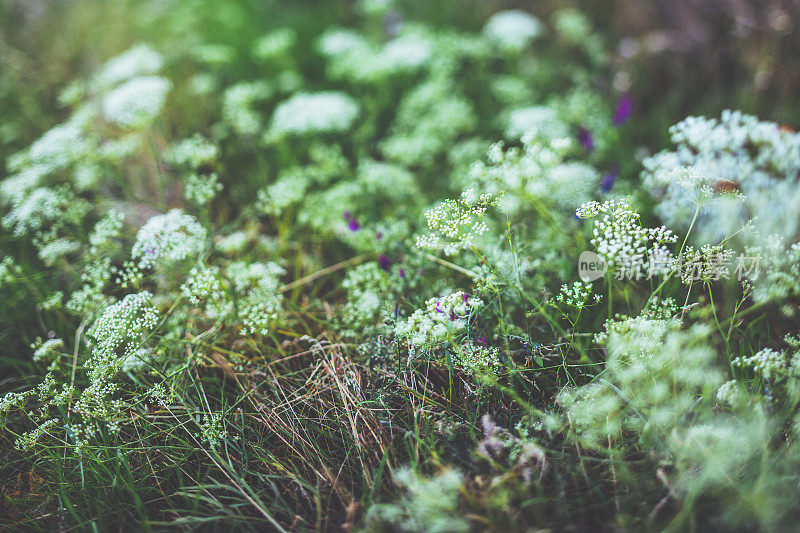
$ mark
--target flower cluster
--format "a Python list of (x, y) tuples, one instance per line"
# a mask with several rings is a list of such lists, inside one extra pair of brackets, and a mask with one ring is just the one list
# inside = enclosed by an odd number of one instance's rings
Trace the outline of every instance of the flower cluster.
[(560, 119), (555, 108), (548, 106), (530, 106), (513, 109), (509, 112), (504, 136), (510, 140), (520, 140), (527, 134), (536, 139), (552, 140), (559, 139), (565, 139), (569, 137), (569, 130), (567, 124)]
[(452, 357), (453, 363), (457, 367), (471, 371), (491, 371), (496, 372), (500, 364), (500, 353), (498, 349), (493, 347), (488, 347), (484, 344), (473, 342), (467, 342), (458, 346)]
[(350, 329), (364, 328), (374, 324), (382, 308), (391, 307), (391, 303), (386, 301), (391, 292), (391, 277), (375, 262), (370, 262), (350, 270), (342, 283), (342, 288), (347, 292), (347, 303), (342, 312), (342, 320)]
[(457, 341), (466, 331), (470, 318), (475, 311), (484, 305), (479, 298), (473, 297), (462, 291), (454, 291), (444, 296), (428, 299), (423, 309), (415, 310), (413, 314), (398, 323), (395, 327), (395, 335), (400, 338), (406, 339), (411, 346), (417, 348), (423, 348), (449, 341)]
[(164, 78), (156, 76), (148, 76), (131, 79), (117, 87), (104, 96), (102, 106), (103, 114), (106, 119), (122, 127), (131, 128), (146, 126), (159, 116), (171, 85), (170, 81)]
[(459, 200), (447, 199), (436, 207), (425, 212), (428, 229), (432, 232), (427, 235), (421, 235), (417, 237), (417, 247), (431, 249), (442, 249), (446, 255), (452, 255), (463, 249), (469, 249), (475, 246), (479, 237), (489, 230), (483, 218), (489, 207), (497, 204), (498, 197), (491, 194), (477, 195), (473, 189), (469, 189), (463, 192)]
[(279, 289), (279, 277), (286, 271), (276, 263), (252, 263), (236, 262), (229, 265), (226, 270), (227, 275), (231, 282), (236, 293), (240, 298), (238, 308), (238, 318), (242, 325), (241, 333), (245, 335), (266, 335), (271, 332), (274, 321), (278, 318), (282, 299)]
[(634, 210), (630, 197), (617, 200), (612, 200), (601, 203), (594, 201), (582, 205), (576, 212), (576, 216), (583, 219), (593, 219), (592, 237), (591, 242), (598, 254), (604, 258), (611, 272), (622, 267), (634, 257), (640, 258), (645, 269), (671, 269), (673, 257), (666, 245), (676, 242), (677, 236), (663, 226), (656, 228), (645, 228), (641, 226), (639, 214)]
[(328, 60), (328, 73), (334, 79), (347, 79), (352, 82), (373, 83), (392, 77), (417, 71), (426, 65), (433, 55), (432, 44), (427, 35), (413, 34), (402, 35), (388, 41), (380, 46), (374, 45), (358, 34), (349, 30), (334, 28), (325, 32), (317, 42), (317, 48)]
[(730, 380), (719, 386), (716, 395), (717, 399), (720, 403), (735, 407), (740, 404), (743, 395), (741, 391), (740, 386), (736, 380)]
[[(661, 152), (644, 161), (643, 184), (655, 194), (658, 200), (656, 211), (671, 227), (686, 229), (692, 221), (698, 198), (702, 198), (704, 204), (695, 223), (695, 238), (700, 242), (715, 242), (737, 231), (747, 220), (753, 219), (759, 235), (780, 234), (787, 237), (796, 235), (800, 194), (793, 183), (800, 170), (800, 134), (787, 131), (774, 123), (760, 121), (755, 117), (725, 110), (719, 118), (689, 117), (669, 130), (675, 150)], [(742, 234), (746, 242), (754, 242), (755, 234)]]
[(164, 61), (161, 55), (146, 44), (139, 44), (105, 63), (93, 78), (92, 84), (97, 90), (102, 91), (135, 77), (154, 74), (162, 68)]
[(138, 263), (139, 268), (146, 269), (161, 266), (165, 263), (177, 262), (202, 252), (205, 245), (206, 231), (194, 217), (184, 213), (178, 209), (173, 209), (166, 214), (154, 216), (139, 230), (131, 255)]
[(298, 93), (278, 105), (274, 112), (272, 119), (271, 131), (276, 134), (292, 134), (296, 135), (343, 132), (349, 130), (359, 115), (359, 106), (352, 98), (342, 92), (321, 92), (319, 93)]
[(192, 303), (196, 305), (207, 300), (217, 300), (223, 298), (222, 285), (220, 279), (220, 272), (219, 268), (214, 266), (202, 268), (198, 267), (193, 268), (189, 273), (186, 281), (181, 287), (182, 294)]
[(786, 354), (770, 348), (766, 348), (750, 356), (739, 356), (732, 360), (732, 365), (750, 369), (767, 380), (784, 376), (787, 371), (787, 361)]
[(217, 175), (214, 173), (203, 175), (193, 173), (187, 178), (184, 189), (184, 195), (187, 200), (198, 206), (205, 206), (223, 189), (223, 185), (219, 181)]
[(497, 12), (488, 20), (483, 30), (487, 37), (503, 49), (514, 51), (520, 51), (543, 33), (543, 26), (540, 21), (528, 13), (518, 10)]
[[(142, 336), (152, 331), (158, 322), (159, 314), (152, 302), (153, 296), (150, 292), (144, 291), (139, 293), (129, 294), (118, 302), (107, 307), (89, 331), (93, 340), (96, 359), (106, 361), (115, 359), (120, 350), (127, 355), (133, 353), (138, 347)], [(92, 373), (105, 371), (95, 367)]]
[(689, 285), (697, 281), (708, 282), (728, 277), (728, 270), (734, 256), (734, 251), (725, 248), (721, 245), (713, 246), (705, 244), (698, 251), (692, 247), (687, 247), (678, 259), (675, 265), (681, 277), (683, 283)]
[(200, 168), (205, 165), (213, 164), (218, 159), (219, 153), (219, 149), (217, 145), (210, 142), (198, 134), (192, 137), (184, 139), (174, 144), (168, 154), (168, 158), (176, 165), (187, 166), (195, 170)]
[[(481, 189), (494, 193), (501, 191), (508, 193), (504, 198), (503, 205), (506, 211), (513, 213), (518, 212), (523, 206), (530, 205), (530, 197), (562, 209), (571, 210), (593, 198), (598, 190), (600, 183), (600, 174), (591, 166), (583, 162), (570, 160), (568, 154), (575, 148), (572, 140), (564, 136), (547, 140), (538, 135), (536, 128), (523, 135), (523, 148), (504, 149), (503, 142), (495, 143), (489, 150), (487, 163), (477, 161), (470, 170), (469, 177), (474, 182), (480, 184)], [(548, 131), (553, 131), (547, 123), (540, 126)]]
[(58, 355), (59, 351), (64, 348), (64, 343), (62, 339), (56, 338), (46, 340), (38, 339), (31, 347), (34, 351), (33, 356), (33, 360), (39, 362), (45, 361)]
[(567, 284), (563, 284), (555, 298), (556, 304), (576, 309), (582, 309), (599, 303), (601, 296), (598, 294), (593, 294), (591, 283), (587, 282), (575, 281), (571, 286)]

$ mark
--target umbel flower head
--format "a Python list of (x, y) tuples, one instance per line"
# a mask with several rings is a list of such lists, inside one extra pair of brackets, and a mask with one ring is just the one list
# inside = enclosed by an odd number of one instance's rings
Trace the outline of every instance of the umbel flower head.
[(342, 92), (334, 91), (313, 93), (299, 93), (278, 105), (273, 115), (271, 130), (273, 134), (297, 134), (333, 133), (347, 131), (353, 124), (360, 112), (358, 104), (350, 97)]
[(142, 335), (150, 332), (155, 328), (159, 314), (152, 302), (153, 295), (147, 291), (128, 295), (118, 302), (107, 307), (90, 330), (90, 334), (96, 341), (94, 345), (97, 352), (103, 356), (113, 356), (119, 348), (123, 348), (126, 353), (138, 347), (138, 341)]
[(398, 323), (395, 328), (395, 335), (400, 338), (407, 339), (411, 347), (430, 347), (437, 343), (453, 340), (460, 334), (465, 332), (470, 315), (476, 310), (483, 306), (483, 301), (478, 298), (473, 297), (462, 291), (454, 291), (444, 296), (428, 299), (423, 309), (418, 309), (405, 320)]
[(506, 191), (503, 200), (503, 210), (513, 213), (530, 205), (529, 196), (534, 196), (549, 204), (571, 211), (594, 197), (601, 177), (593, 167), (581, 161), (569, 159), (569, 153), (574, 149), (574, 140), (569, 138), (558, 138), (550, 139), (540, 136), (533, 130), (523, 135), (523, 146), (506, 149), (501, 141), (492, 145), (487, 155), (487, 162), (479, 161), (470, 168), (469, 177), (485, 191), (490, 192)]
[(616, 271), (637, 259), (644, 272), (651, 272), (658, 267), (657, 262), (667, 271), (672, 265), (672, 256), (666, 245), (675, 242), (677, 238), (674, 233), (662, 226), (657, 228), (645, 228), (641, 226), (639, 214), (634, 210), (630, 197), (601, 203), (594, 201), (582, 205), (575, 214), (580, 218), (594, 219), (591, 242), (597, 253), (605, 259), (610, 271)]
[(206, 231), (194, 217), (183, 213), (178, 209), (173, 209), (166, 214), (154, 216), (139, 230), (136, 241), (132, 249), (132, 258), (138, 262), (139, 269), (152, 268), (165, 262), (170, 263), (180, 261), (190, 256), (200, 254), (205, 246)]
[(92, 84), (100, 91), (106, 90), (113, 86), (137, 76), (154, 74), (160, 70), (163, 64), (163, 56), (145, 44), (139, 44), (107, 62), (95, 76)]
[(498, 196), (486, 194), (479, 196), (472, 188), (463, 192), (459, 200), (448, 199), (425, 213), (430, 234), (417, 236), (417, 246), (421, 248), (436, 249), (442, 248), (446, 255), (452, 255), (462, 249), (468, 249), (475, 245), (477, 238), (489, 230), (487, 224), (483, 221), (483, 217), (489, 207), (497, 204)]
[(533, 133), (532, 137), (549, 140), (569, 137), (569, 129), (559, 116), (557, 110), (547, 106), (530, 106), (512, 110), (508, 115), (505, 137), (511, 140), (522, 139), (527, 133)]
[(518, 51), (524, 48), (544, 31), (540, 21), (526, 12), (518, 10), (510, 10), (496, 13), (489, 19), (484, 28), (483, 32), (486, 37), (495, 43), (501, 48), (512, 51)]
[[(665, 150), (643, 161), (642, 182), (658, 200), (654, 211), (670, 226), (679, 229), (687, 229), (702, 200), (692, 235), (697, 242), (713, 244), (737, 231), (750, 219), (760, 235), (780, 234), (784, 237), (794, 237), (800, 226), (800, 191), (795, 183), (800, 171), (800, 134), (785, 131), (776, 123), (759, 121), (756, 117), (733, 111), (724, 111), (720, 118), (690, 117), (670, 128), (671, 139), (675, 146), (674, 150)], [(736, 239), (754, 236), (748, 232), (743, 232)], [(745, 245), (754, 242), (745, 240)]]
[(124, 127), (131, 128), (145, 126), (154, 120), (160, 113), (171, 85), (171, 81), (158, 76), (137, 77), (112, 90), (103, 98), (102, 107), (104, 117), (108, 120)]
[(49, 173), (66, 167), (86, 155), (91, 147), (79, 126), (72, 122), (67, 122), (51, 129), (44, 134), (31, 145), (28, 151), (28, 155), (32, 164), (41, 167)]

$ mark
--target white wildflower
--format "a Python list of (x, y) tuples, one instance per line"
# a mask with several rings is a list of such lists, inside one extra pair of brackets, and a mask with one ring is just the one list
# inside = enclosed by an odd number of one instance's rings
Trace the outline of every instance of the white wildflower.
[(54, 355), (58, 355), (59, 350), (64, 349), (64, 343), (62, 339), (56, 338), (43, 341), (39, 339), (31, 346), (34, 350), (33, 356), (33, 360), (37, 362), (48, 360)]
[(488, 347), (478, 343), (472, 342), (461, 344), (453, 355), (453, 363), (457, 366), (466, 370), (475, 371), (496, 371), (499, 367), (500, 362), (499, 349), (492, 347)]
[(800, 193), (795, 182), (800, 170), (800, 134), (783, 130), (777, 123), (765, 122), (739, 112), (725, 111), (720, 118), (690, 117), (669, 129), (675, 150), (661, 152), (644, 160), (643, 183), (657, 199), (655, 212), (672, 227), (687, 229), (699, 203), (703, 203), (693, 228), (693, 238), (702, 243), (715, 243), (735, 232), (752, 218), (757, 232), (740, 233), (737, 237), (749, 244), (757, 242), (757, 235), (781, 234), (785, 237), (795, 237), (800, 227)]
[(718, 402), (732, 406), (736, 406), (740, 404), (742, 399), (742, 393), (736, 380), (730, 380), (720, 385), (716, 395)]
[(196, 305), (207, 300), (216, 300), (221, 299), (224, 295), (221, 282), (219, 267), (196, 267), (191, 270), (186, 281), (181, 287), (181, 292), (191, 303)]
[(85, 137), (83, 132), (79, 126), (71, 122), (67, 122), (51, 129), (44, 134), (31, 145), (28, 151), (31, 164), (41, 167), (51, 172), (64, 168), (85, 156), (91, 149), (91, 145)]
[(59, 238), (48, 242), (39, 246), (38, 254), (40, 258), (46, 266), (53, 266), (58, 260), (75, 252), (81, 248), (80, 243), (68, 238)]
[(632, 261), (636, 261), (636, 265), (641, 267), (641, 272), (632, 270), (630, 275), (663, 274), (671, 270), (673, 257), (666, 245), (676, 242), (677, 238), (674, 233), (662, 226), (657, 228), (645, 228), (641, 226), (639, 214), (634, 210), (630, 197), (601, 203), (594, 201), (582, 205), (575, 214), (580, 218), (593, 219), (592, 235), (591, 242), (596, 252), (606, 260), (609, 270), (618, 274), (621, 269), (630, 267)]
[(735, 366), (752, 369), (756, 373), (768, 380), (775, 378), (781, 377), (787, 373), (787, 359), (786, 354), (769, 348), (765, 348), (751, 356), (740, 356), (732, 360), (732, 364)]
[(270, 98), (274, 90), (272, 86), (265, 81), (243, 82), (227, 88), (223, 96), (222, 111), (223, 118), (238, 135), (252, 135), (258, 132), (262, 127), (261, 114), (253, 109), (254, 104)]
[(347, 131), (352, 126), (359, 114), (359, 106), (353, 99), (344, 93), (343, 92), (299, 93), (278, 105), (273, 115), (271, 128), (274, 133), (295, 134), (322, 133), (330, 133)]
[(483, 306), (483, 302), (478, 298), (472, 297), (461, 291), (455, 291), (447, 295), (427, 300), (423, 309), (419, 309), (406, 319), (398, 323), (395, 327), (395, 335), (408, 341), (411, 346), (419, 348), (425, 347), (450, 340), (458, 340), (457, 337), (465, 333), (470, 316), (478, 309)]
[(206, 231), (195, 218), (190, 215), (184, 214), (178, 209), (174, 209), (166, 214), (154, 216), (139, 230), (136, 241), (132, 249), (132, 257), (138, 261), (138, 266), (143, 269), (156, 267), (165, 261), (176, 262), (201, 253), (205, 245)]
[(556, 110), (547, 106), (532, 106), (512, 110), (508, 116), (505, 137), (511, 140), (521, 139), (527, 133), (531, 132), (537, 137), (548, 139), (567, 138), (570, 134), (568, 126), (560, 119)]
[(184, 197), (197, 206), (205, 206), (223, 189), (223, 185), (219, 183), (217, 175), (213, 173), (206, 175), (200, 175), (193, 173), (187, 179), (184, 189)]
[(483, 30), (484, 35), (503, 49), (513, 51), (520, 51), (543, 32), (543, 25), (538, 19), (527, 13), (519, 10), (509, 10), (496, 13), (487, 22)]
[(472, 188), (463, 192), (460, 200), (448, 199), (432, 209), (426, 211), (425, 216), (430, 234), (417, 236), (417, 246), (421, 248), (436, 249), (442, 248), (446, 255), (452, 255), (462, 249), (469, 249), (477, 244), (477, 239), (487, 231), (488, 227), (483, 218), (489, 207), (497, 204), (497, 196), (485, 194), (478, 196)]
[[(128, 355), (138, 348), (142, 337), (152, 331), (158, 322), (159, 314), (152, 302), (153, 295), (146, 291), (127, 295), (120, 301), (107, 307), (89, 331), (95, 351), (95, 357), (99, 360), (116, 360), (117, 350), (121, 350)], [(97, 366), (90, 371), (90, 374), (99, 376), (108, 369)]]
[(285, 57), (296, 43), (297, 39), (297, 34), (295, 30), (291, 28), (280, 28), (263, 36), (256, 41), (252, 53), (255, 58), (264, 61), (279, 60)]
[(94, 249), (104, 246), (118, 236), (124, 224), (124, 214), (115, 210), (109, 210), (106, 214), (100, 221), (98, 221), (89, 237), (89, 242)]
[(211, 164), (216, 161), (219, 154), (219, 148), (198, 134), (192, 137), (187, 138), (175, 143), (169, 153), (169, 160), (177, 165), (186, 165), (195, 170), (205, 165)]
[(163, 57), (157, 52), (145, 44), (139, 44), (107, 62), (94, 77), (94, 83), (100, 91), (107, 89), (119, 83), (138, 76), (154, 74), (160, 70), (163, 64)]
[(158, 117), (166, 100), (166, 96), (171, 86), (171, 82), (165, 78), (154, 76), (135, 78), (126, 82), (108, 93), (103, 99), (102, 106), (103, 114), (106, 119), (121, 126), (133, 128), (145, 126)]

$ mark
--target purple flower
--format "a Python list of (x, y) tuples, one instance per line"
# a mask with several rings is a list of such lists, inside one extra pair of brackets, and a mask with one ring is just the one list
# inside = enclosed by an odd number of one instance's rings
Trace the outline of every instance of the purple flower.
[(379, 267), (383, 270), (388, 272), (390, 268), (392, 263), (390, 259), (385, 255), (384, 254), (380, 254), (378, 258)]
[(406, 273), (404, 268), (400, 268), (398, 273), (400, 278), (405, 278)]
[(398, 36), (403, 26), (404, 22), (403, 16), (396, 11), (390, 11), (384, 16), (383, 23), (384, 30), (387, 36), (391, 38)]
[(601, 190), (604, 194), (610, 192), (614, 185), (619, 173), (619, 167), (615, 166), (610, 172), (603, 177), (601, 184)]
[(382, 240), (383, 236), (382, 232), (377, 232), (376, 235), (376, 240)]
[(632, 109), (633, 105), (632, 100), (628, 94), (622, 94), (619, 99), (612, 117), (612, 121), (615, 126), (620, 126), (627, 122), (632, 114)]
[(577, 138), (579, 142), (587, 151), (592, 152), (595, 147), (594, 141), (592, 136), (588, 129), (581, 127), (577, 133)]
[(345, 210), (343, 213), (343, 217), (347, 220), (349, 221), (352, 217), (351, 213), (349, 210)]
[(357, 231), (361, 228), (359, 224), (355, 218), (350, 218), (348, 222), (348, 228), (353, 232)]
[(480, 336), (476, 338), (476, 341), (480, 344), (484, 346), (486, 346), (486, 341), (485, 337), (481, 336)]
[(396, 303), (394, 306), (394, 316), (397, 317), (399, 316), (399, 305)]

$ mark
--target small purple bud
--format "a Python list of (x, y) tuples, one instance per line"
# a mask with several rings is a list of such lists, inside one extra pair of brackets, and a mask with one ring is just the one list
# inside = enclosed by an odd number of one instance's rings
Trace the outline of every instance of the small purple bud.
[(403, 16), (396, 11), (391, 11), (385, 15), (383, 21), (384, 30), (389, 38), (393, 38), (398, 36), (403, 26), (404, 22)]
[(421, 276), (423, 274), (423, 270), (422, 269), (418, 269), (417, 271), (417, 275)]
[(619, 99), (613, 114), (612, 121), (615, 126), (620, 126), (627, 122), (632, 114), (633, 106), (632, 100), (628, 94), (622, 94)]
[(383, 236), (382, 232), (377, 232), (376, 235), (376, 240), (382, 240)]
[(399, 316), (399, 305), (396, 303), (394, 306), (394, 316), (397, 317)]
[(404, 268), (400, 268), (398, 273), (400, 277), (401, 278), (405, 278), (406, 273)]
[(588, 129), (581, 127), (577, 133), (577, 138), (579, 142), (587, 151), (592, 152), (595, 147), (594, 141), (592, 136)]
[(347, 220), (351, 220), (352, 216), (350, 211), (349, 210), (345, 210), (343, 213), (343, 217)]
[(384, 254), (380, 254), (378, 258), (379, 267), (383, 270), (388, 272), (390, 268), (392, 263), (390, 259), (385, 255)]
[(476, 338), (476, 341), (480, 344), (484, 346), (486, 346), (486, 341), (485, 337), (480, 336)]
[(359, 224), (355, 218), (350, 218), (348, 224), (348, 228), (353, 232), (357, 231), (361, 228)]
[(615, 166), (608, 174), (603, 177), (601, 184), (601, 190), (604, 194), (610, 192), (614, 185), (619, 173), (619, 168)]

